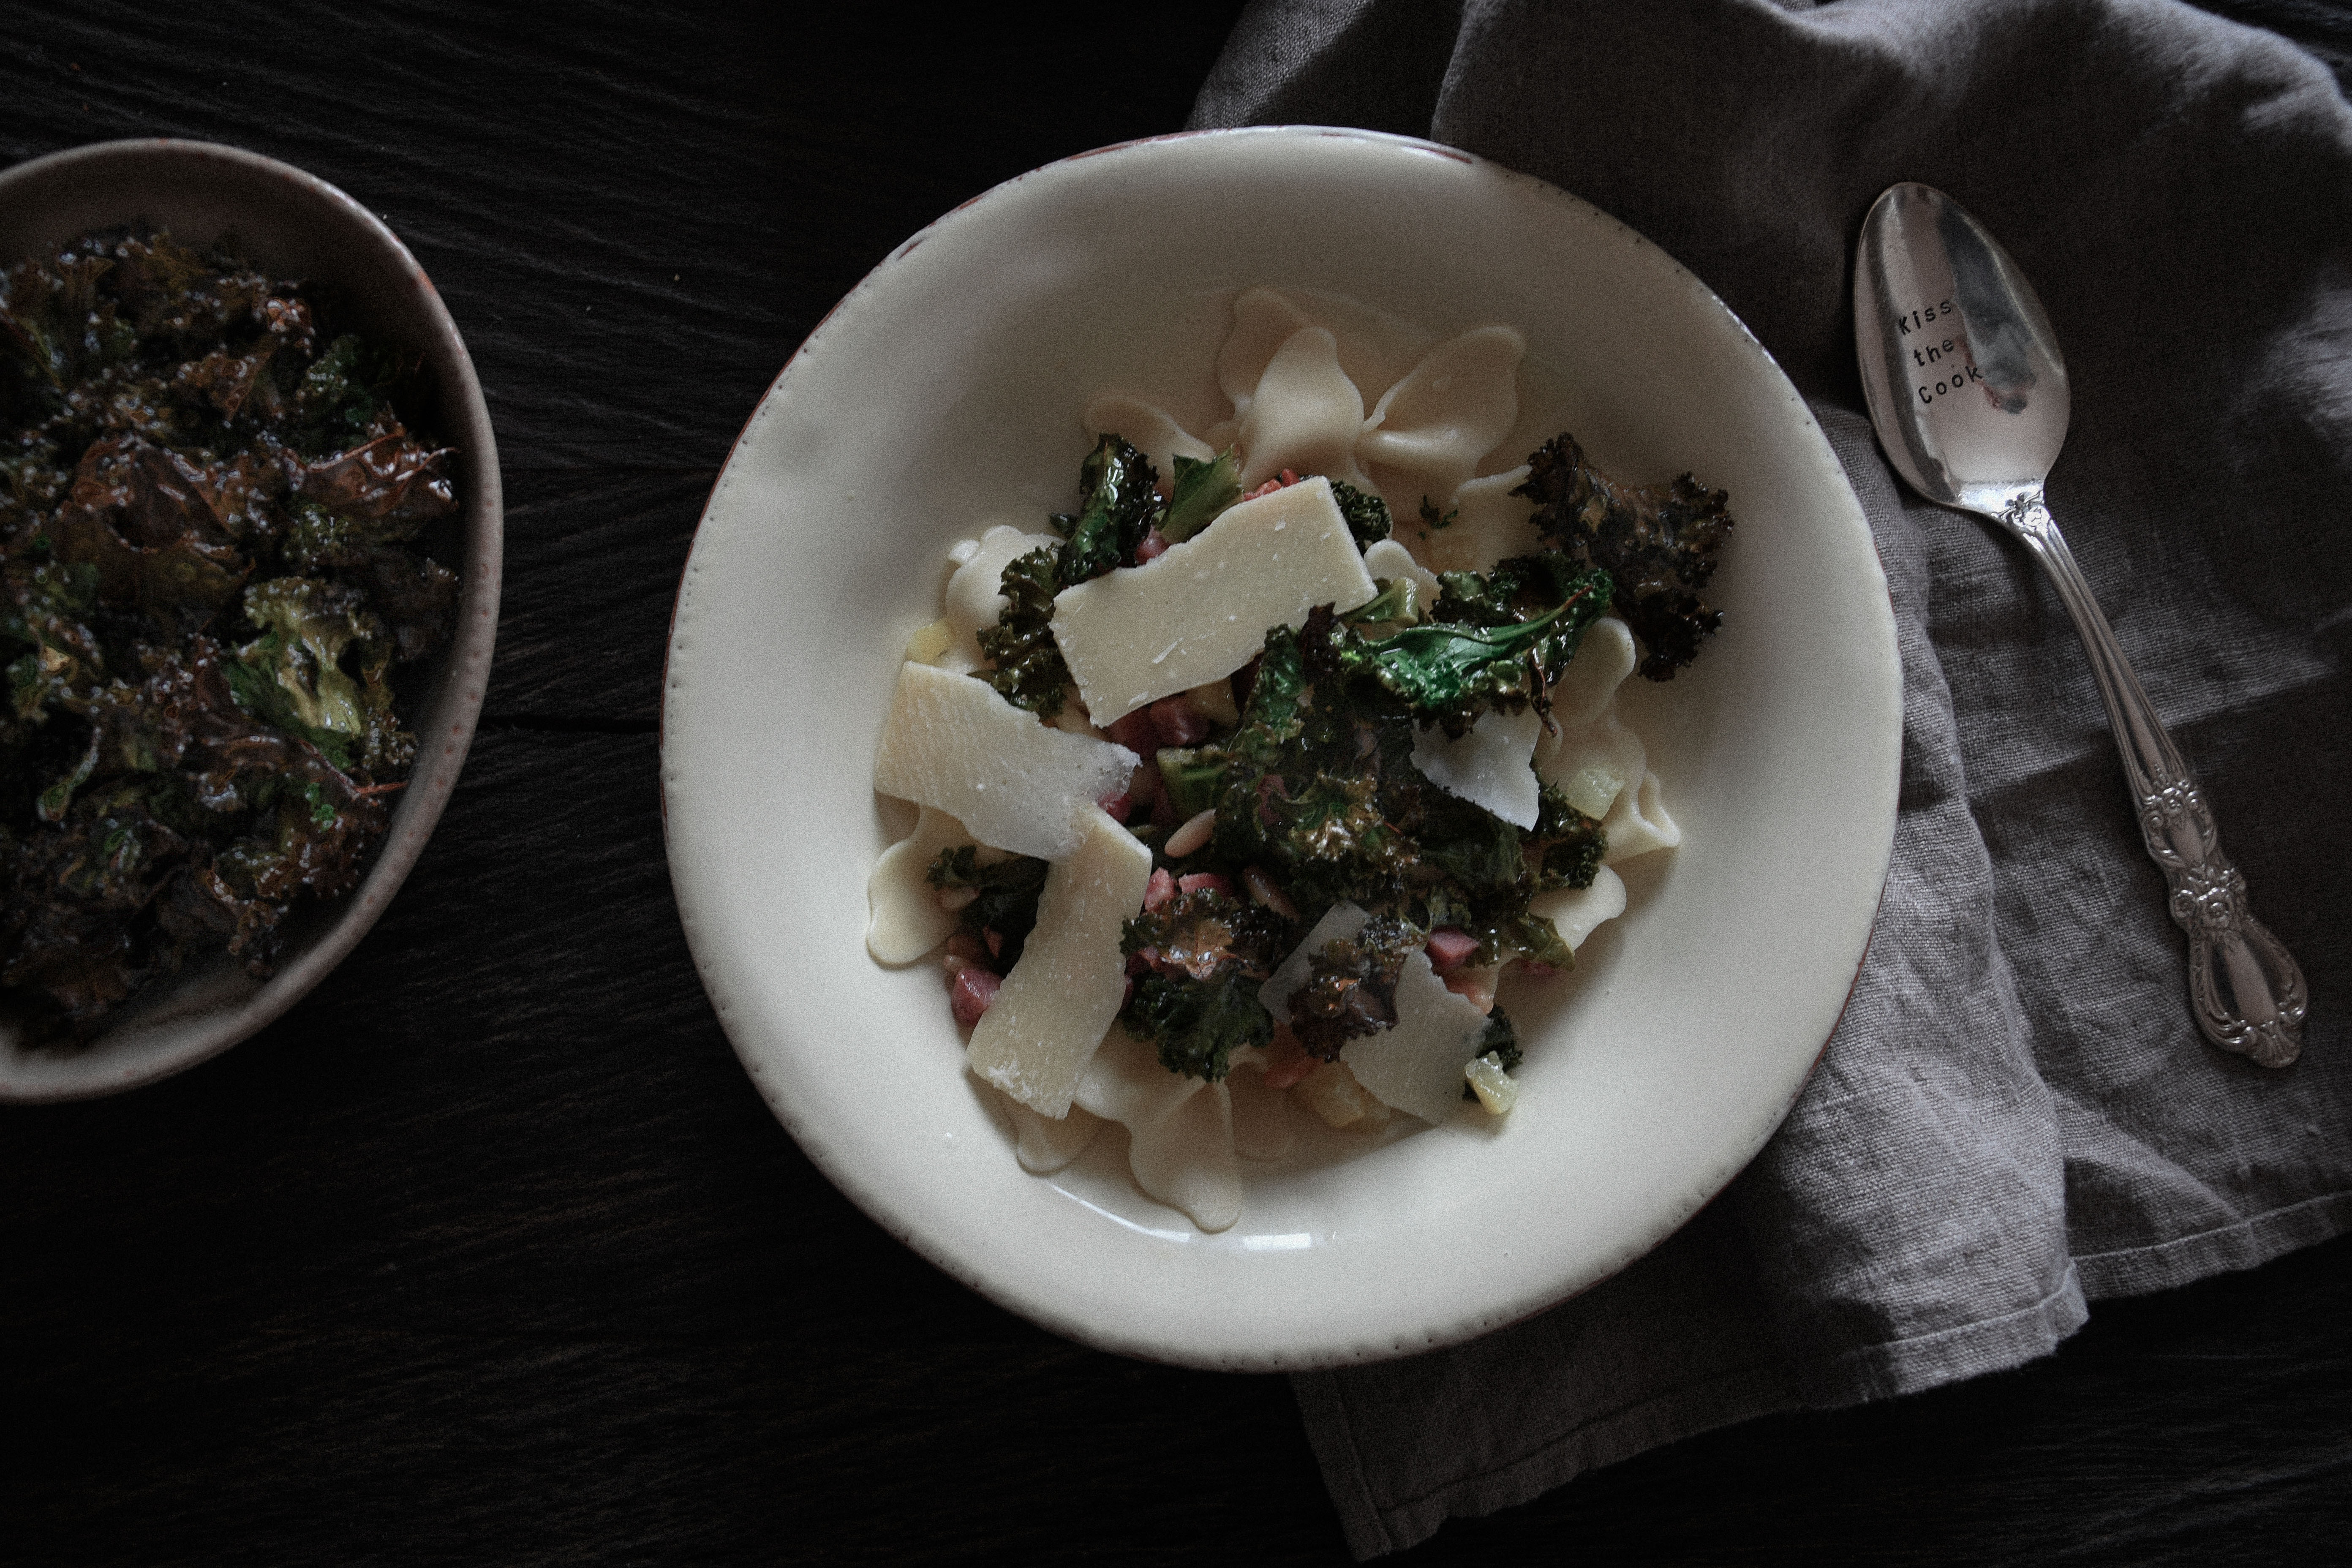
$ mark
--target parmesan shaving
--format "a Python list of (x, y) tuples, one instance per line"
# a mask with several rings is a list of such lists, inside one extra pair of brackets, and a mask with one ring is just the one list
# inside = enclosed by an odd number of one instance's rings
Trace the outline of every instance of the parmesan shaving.
[(1151, 868), (1151, 853), (1098, 806), (1089, 806), (1079, 820), (1084, 837), (1075, 854), (1051, 868), (1039, 900), (1035, 924), (1016, 963), (973, 1030), (968, 1048), (968, 1063), (975, 1074), (1043, 1116), (1058, 1119), (1067, 1113), (1080, 1078), (1119, 1010), (1126, 989), (1119, 943), (1122, 923), (1139, 910)]
[(1052, 631), (1095, 722), (1105, 725), (1152, 701), (1229, 676), (1259, 653), (1269, 627), (1299, 626), (1318, 604), (1347, 611), (1371, 600), (1377, 592), (1326, 480), (1318, 478), (1229, 508), (1202, 532), (1139, 567), (1118, 569), (1065, 590), (1055, 597)]
[(906, 662), (877, 747), (874, 784), (878, 792), (948, 813), (961, 821), (977, 841), (1014, 853), (1057, 860), (1076, 851), (1083, 836), (1078, 811), (1123, 792), (1139, 758), (1124, 747), (1049, 728), (971, 676)]

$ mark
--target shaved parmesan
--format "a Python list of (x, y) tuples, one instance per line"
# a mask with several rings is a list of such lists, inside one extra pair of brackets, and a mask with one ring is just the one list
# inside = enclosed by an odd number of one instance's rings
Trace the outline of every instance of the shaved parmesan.
[(1052, 630), (1094, 721), (1105, 725), (1152, 701), (1229, 675), (1258, 654), (1270, 627), (1298, 625), (1319, 604), (1345, 611), (1369, 602), (1377, 592), (1326, 480), (1318, 478), (1229, 508), (1202, 532), (1139, 567), (1119, 569), (1065, 590), (1055, 597)]
[(1067, 1113), (1079, 1080), (1124, 1001), (1126, 984), (1119, 945), (1122, 923), (1139, 910), (1151, 868), (1151, 852), (1097, 806), (1088, 805), (1079, 822), (1085, 837), (1074, 854), (1051, 868), (1040, 896), (1036, 921), (1019, 959), (974, 1028), (968, 1049), (968, 1064), (976, 1075), (1044, 1116), (1056, 1119)]
[(956, 816), (978, 841), (1018, 854), (1059, 860), (1077, 850), (1083, 835), (1078, 811), (1124, 791), (1139, 758), (1125, 747), (1052, 729), (1010, 703), (982, 679), (922, 665), (905, 663), (877, 748), (874, 782), (877, 791)]
[(1424, 951), (1407, 953), (1394, 992), (1397, 1023), (1384, 1031), (1347, 1042), (1339, 1058), (1364, 1088), (1387, 1104), (1433, 1123), (1446, 1120), (1462, 1103), (1465, 1065), (1478, 1055), (1488, 1021), (1484, 1010), (1453, 992), (1435, 975)]
[[(1484, 1010), (1449, 990), (1434, 972), (1424, 951), (1416, 950), (1406, 955), (1396, 988), (1397, 1024), (1384, 1031), (1349, 1041), (1341, 1049), (1339, 1060), (1362, 1088), (1386, 1104), (1433, 1122), (1443, 1121), (1461, 1100), (1465, 1064), (1476, 1055), (1488, 1021)], [(1360, 906), (1342, 903), (1330, 910), (1261, 987), (1260, 1001), (1277, 1020), (1287, 1018), (1290, 997), (1307, 979), (1312, 957), (1333, 941), (1355, 936), (1370, 917)], [(1332, 1117), (1318, 1103), (1318, 1113)]]
[(1439, 787), (1523, 829), (1534, 827), (1538, 815), (1538, 781), (1530, 760), (1543, 731), (1542, 717), (1530, 707), (1514, 714), (1489, 710), (1460, 738), (1451, 738), (1433, 726), (1416, 730), (1412, 755), (1413, 765)]

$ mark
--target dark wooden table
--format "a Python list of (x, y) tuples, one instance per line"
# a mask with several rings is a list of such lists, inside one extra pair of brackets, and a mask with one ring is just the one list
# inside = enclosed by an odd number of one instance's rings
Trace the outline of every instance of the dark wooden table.
[[(1147, 1366), (1074, 1347), (970, 1295), (891, 1241), (814, 1173), (749, 1087), (695, 979), (671, 901), (656, 795), (659, 674), (668, 607), (704, 497), (741, 421), (806, 331), (895, 243), (959, 201), (1052, 157), (1178, 126), (1238, 6), (1109, 10), (1086, 26), (765, 19), (604, 4), (506, 21), (478, 5), (136, 6), (41, 3), (0, 16), (0, 163), (104, 138), (165, 134), (220, 140), (290, 160), (382, 212), (434, 275), (475, 354), (499, 429), (508, 501), (507, 591), (495, 678), (467, 773), (418, 870), (361, 951), (275, 1028), (184, 1077), (113, 1100), (0, 1113), (0, 1561), (17, 1563), (914, 1560), (1003, 1551), (1032, 1560), (1346, 1557), (1286, 1383)], [(1651, 1454), (1489, 1521), (1453, 1524), (1417, 1558), (2303, 1563), (2352, 1557), (2352, 1243), (2159, 1298), (2105, 1305), (2057, 1357), (2015, 1373), (1881, 1406), (1763, 1421)]]

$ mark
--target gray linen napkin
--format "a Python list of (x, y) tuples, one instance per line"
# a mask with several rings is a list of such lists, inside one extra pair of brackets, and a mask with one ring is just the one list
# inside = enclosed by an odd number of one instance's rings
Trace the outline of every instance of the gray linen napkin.
[[(2276, 37), (2163, 0), (1859, 0), (1815, 8), (1747, 1), (1263, 0), (1246, 14), (1197, 104), (1196, 125), (1318, 121), (1422, 133), (1550, 180), (1632, 224), (1691, 268), (1743, 317), (1809, 398), (1867, 510), (1890, 581), (1905, 667), (1905, 763), (1893, 868), (1867, 963), (1826, 1059), (1777, 1138), (1724, 1196), (1653, 1255), (1574, 1301), (1473, 1343), (1412, 1360), (1296, 1379), (1306, 1423), (1353, 1549), (1364, 1557), (1412, 1545), (1453, 1515), (1488, 1513), (1648, 1447), (1771, 1410), (1845, 1405), (1979, 1374), (2046, 1353), (2085, 1320), (2088, 1300), (2161, 1289), (2326, 1238), (2352, 1223), (2352, 112), (2321, 64)], [(2126, 650), (2206, 788), (2261, 913), (2305, 966), (2312, 1001), (2302, 1064), (2271, 1074), (2203, 1043), (2184, 1002), (2184, 943), (2140, 840), (2090, 671), (2057, 599), (2023, 552), (1975, 520), (1923, 505), (1897, 486), (1872, 440), (1854, 367), (1847, 257), (1874, 195), (1901, 178), (1940, 186), (1989, 224), (2039, 286), (2069, 360), (2076, 415), (2050, 499)]]

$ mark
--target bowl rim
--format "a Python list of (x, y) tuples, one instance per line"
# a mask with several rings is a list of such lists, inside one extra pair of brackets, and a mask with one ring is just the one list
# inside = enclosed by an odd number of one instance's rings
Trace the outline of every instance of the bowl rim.
[[(1186, 131), (1087, 151), (1014, 176), (942, 215), (898, 245), (820, 319), (756, 402), (705, 506), (674, 605), (663, 675), (663, 828), (696, 968), (740, 1062), (771, 1111), (819, 1171), (884, 1230), (957, 1281), (1037, 1326), (1106, 1352), (1213, 1371), (1314, 1371), (1436, 1350), (1538, 1315), (1627, 1268), (1712, 1203), (1764, 1146), (1808, 1085), (1850, 1003), (1876, 925), (1893, 849), (1900, 744), (1900, 661), (1894, 647), (1894, 614), (1863, 509), (1816, 418), (1752, 330), (1678, 258), (1591, 202), (1520, 170), (1425, 139), (1317, 123)], [(1312, 1350), (1248, 1350), (1230, 1344), (1172, 1344), (1045, 1300), (1027, 1281), (1014, 1281), (963, 1242), (935, 1233), (907, 1202), (890, 1194), (793, 1108), (788, 1094), (746, 1038), (727, 976), (715, 971), (709, 942), (686, 905), (689, 886), (707, 878), (679, 864), (679, 819), (669, 811), (675, 779), (670, 711), (688, 682), (677, 663), (706, 527), (746, 453), (746, 442), (779, 394), (845, 312), (851, 312), (919, 247), (1001, 194), (1086, 161), (1183, 140), (1328, 139), (1382, 144), (1485, 171), (1590, 215), (1620, 238), (1654, 255), (1673, 279), (1779, 384), (1806, 449), (1845, 498), (1879, 574), (1874, 603), (1884, 621), (1884, 665), (1874, 676), (1891, 702), (1886, 777), (1880, 781), (1884, 817), (1865, 916), (1848, 966), (1839, 966), (1831, 1016), (1771, 1107), (1762, 1107), (1739, 1151), (1678, 1212), (1593, 1277), (1482, 1310), (1458, 1309), (1443, 1321), (1417, 1323), (1407, 1336), (1323, 1343)]]
[(196, 182), (209, 170), (230, 170), (256, 187), (284, 186), (292, 199), (349, 226), (349, 249), (373, 249), (408, 285), (402, 309), (415, 310), (424, 328), (427, 365), (440, 398), (439, 434), (458, 449), (464, 568), (457, 626), (416, 715), (421, 757), (360, 887), (313, 912), (319, 922), (267, 982), (233, 1002), (175, 1005), (173, 998), (226, 977), (232, 966), (218, 960), (178, 982), (72, 1055), (30, 1052), (0, 1041), (0, 1103), (51, 1103), (102, 1097), (160, 1080), (215, 1058), (280, 1017), (350, 954), (379, 918), (417, 860), (450, 797), (477, 729), (496, 639), (503, 557), (502, 484), (494, 431), (474, 363), (440, 293), (409, 248), (379, 216), (342, 189), (297, 166), (246, 149), (206, 141), (165, 137), (100, 142), (37, 156), (0, 170), (0, 212), (26, 189), (58, 180), (171, 172)]

